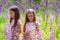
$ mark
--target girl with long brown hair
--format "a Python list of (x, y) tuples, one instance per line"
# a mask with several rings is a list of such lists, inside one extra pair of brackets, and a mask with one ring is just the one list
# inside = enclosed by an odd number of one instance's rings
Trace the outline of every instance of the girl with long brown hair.
[(23, 28), (23, 39), (21, 40), (36, 40), (36, 34), (39, 30), (38, 23), (37, 24), (35, 14), (33, 9), (28, 9), (26, 14), (24, 27)]
[[(9, 26), (5, 27), (5, 33), (6, 33), (6, 40), (20, 40), (20, 33), (21, 33), (21, 22), (20, 22), (20, 13), (19, 13), (19, 10), (17, 6), (12, 6), (10, 9), (9, 12), (10, 13), (10, 23)], [(6, 28), (8, 29), (6, 30)], [(6, 32), (6, 31), (8, 31)], [(8, 27), (8, 28), (7, 27)]]

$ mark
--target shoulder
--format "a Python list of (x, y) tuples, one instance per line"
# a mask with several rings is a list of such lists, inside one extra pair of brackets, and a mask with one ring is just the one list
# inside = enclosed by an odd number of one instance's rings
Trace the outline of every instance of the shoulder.
[(21, 27), (21, 22), (22, 21), (18, 20), (17, 25), (18, 29), (19, 28)]
[(19, 21), (18, 19), (18, 23), (16, 24), (22, 24), (20, 19)]

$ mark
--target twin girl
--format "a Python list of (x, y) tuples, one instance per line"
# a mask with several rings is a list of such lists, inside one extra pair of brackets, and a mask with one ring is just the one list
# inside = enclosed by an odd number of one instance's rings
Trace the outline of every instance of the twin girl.
[[(16, 6), (12, 6), (14, 7), (11, 7), (9, 11), (10, 17), (10, 22), (9, 23), (5, 25), (4, 29), (5, 35), (5, 40), (20, 40), (20, 33), (22, 32), (21, 29), (22, 23), (21, 25), (20, 17), (19, 8)], [(33, 9), (28, 9), (26, 13), (25, 22), (23, 26), (23, 35), (22, 40), (37, 40), (36, 38), (36, 34), (37, 35), (40, 35), (40, 37), (38, 36), (38, 40), (42, 40), (40, 33), (39, 26), (40, 25), (36, 22), (36, 18), (35, 13)]]

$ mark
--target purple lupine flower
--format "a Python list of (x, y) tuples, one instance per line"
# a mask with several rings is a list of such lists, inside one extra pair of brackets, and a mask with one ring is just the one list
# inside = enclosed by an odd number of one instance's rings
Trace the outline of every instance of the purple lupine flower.
[(48, 0), (42, 0), (42, 3), (43, 7), (47, 6), (48, 2)]
[(50, 17), (51, 22), (54, 23), (55, 17), (56, 16), (51, 14)]
[(35, 10), (39, 10), (40, 9), (40, 5), (39, 4), (35, 4), (34, 7)]
[(32, 3), (32, 0), (30, 0), (30, 3)]
[(58, 14), (60, 14), (60, 9), (57, 9), (55, 12)]
[(48, 4), (48, 0), (46, 0), (46, 7)]
[[(56, 11), (58, 11), (56, 10), (60, 8), (60, 1), (59, 0), (57, 1), (52, 5), (51, 6), (52, 9)], [(58, 14), (58, 13), (57, 12), (57, 14)]]
[(18, 5), (20, 11), (22, 11), (22, 6), (20, 5), (22, 4)]
[(6, 1), (8, 0), (3, 0), (3, 3), (6, 4)]
[(0, 4), (0, 7), (2, 7), (2, 4)]
[(8, 2), (8, 7), (12, 6), (11, 5), (11, 2)]
[(42, 40), (42, 34), (41, 30), (39, 30), (38, 35), (38, 40)]
[(54, 9), (56, 8), (57, 4), (56, 2), (55, 4), (51, 5), (51, 8)]
[(52, 27), (50, 30), (50, 40), (54, 40), (54, 31)]
[(22, 10), (22, 7), (20, 3), (19, 4), (19, 0), (17, 0), (14, 2), (14, 6), (15, 5), (19, 7), (19, 10)]
[(32, 0), (30, 0), (30, 6), (32, 4)]
[(2, 7), (0, 7), (0, 12), (2, 12)]
[(2, 12), (2, 4), (0, 4), (0, 12)]
[(19, 4), (20, 3), (16, 1), (15, 0), (14, 5), (18, 6)]
[(24, 6), (23, 11), (24, 12), (26, 12), (26, 6)]

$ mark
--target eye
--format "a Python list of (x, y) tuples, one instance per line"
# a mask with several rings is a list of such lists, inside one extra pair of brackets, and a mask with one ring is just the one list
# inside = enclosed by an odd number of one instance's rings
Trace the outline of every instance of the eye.
[(32, 14), (31, 17), (33, 16)]

